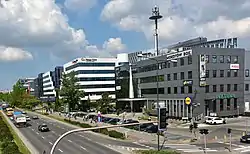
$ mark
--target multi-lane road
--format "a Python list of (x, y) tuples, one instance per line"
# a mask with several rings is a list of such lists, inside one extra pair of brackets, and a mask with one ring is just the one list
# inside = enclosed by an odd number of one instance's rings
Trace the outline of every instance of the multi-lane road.
[[(63, 154), (61, 153), (70, 154), (90, 154), (88, 153), (95, 154), (118, 154), (124, 152), (120, 149), (111, 148), (114, 147), (130, 147), (133, 149), (145, 149), (149, 148), (142, 145), (138, 145), (131, 142), (121, 141), (112, 139), (88, 132), (78, 133), (72, 134), (64, 138), (58, 145), (55, 152), (57, 154)], [(19, 128), (22, 134), (33, 144), (36, 149), (42, 153), (45, 150), (47, 154), (50, 150), (53, 144), (60, 135), (70, 130), (74, 129), (74, 128), (51, 119), (44, 118), (40, 115), (39, 119), (29, 121), (30, 126), (25, 128)], [(51, 131), (47, 132), (42, 132), (38, 131), (38, 126), (43, 123), (48, 125)], [(31, 113), (27, 113), (31, 117), (35, 114)]]

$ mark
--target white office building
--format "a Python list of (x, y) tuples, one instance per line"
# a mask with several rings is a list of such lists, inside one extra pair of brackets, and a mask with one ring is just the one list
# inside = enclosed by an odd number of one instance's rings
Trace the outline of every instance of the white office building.
[(110, 97), (115, 98), (115, 70), (116, 58), (78, 58), (74, 60), (65, 64), (64, 64), (63, 68), (65, 73), (70, 73), (68, 72), (74, 71), (76, 72), (76, 76), (79, 80), (80, 90), (83, 90), (85, 93), (85, 98), (82, 98), (82, 100), (86, 100), (90, 99), (91, 101), (95, 101), (99, 99), (101, 99), (102, 94), (106, 92), (110, 94)]
[(55, 87), (54, 88), (53, 77), (53, 72), (51, 71), (49, 71), (43, 74), (43, 98), (54, 97), (56, 96)]

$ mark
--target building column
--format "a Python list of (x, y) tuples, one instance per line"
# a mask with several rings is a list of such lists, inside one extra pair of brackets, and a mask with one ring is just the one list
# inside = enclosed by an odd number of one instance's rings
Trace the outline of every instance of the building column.
[(183, 117), (181, 115), (181, 100), (178, 100), (179, 108), (179, 117)]
[(174, 100), (172, 100), (172, 115), (174, 118), (174, 111), (175, 113), (174, 108)]
[(185, 116), (185, 105), (183, 99), (182, 101), (183, 107), (182, 105), (183, 109), (183, 114), (182, 112), (184, 118)]
[(176, 119), (178, 116), (178, 107), (177, 100), (175, 100), (175, 107), (176, 105), (175, 113)]
[(188, 105), (186, 105), (186, 109), (187, 117), (189, 117), (188, 114), (189, 110), (188, 109)]

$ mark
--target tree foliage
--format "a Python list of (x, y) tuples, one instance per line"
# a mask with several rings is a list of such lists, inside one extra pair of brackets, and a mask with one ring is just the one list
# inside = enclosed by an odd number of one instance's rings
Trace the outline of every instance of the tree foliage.
[(103, 93), (102, 96), (102, 98), (96, 101), (95, 105), (94, 105), (97, 110), (100, 111), (102, 112), (100, 113), (104, 113), (104, 114), (108, 112), (108, 110), (112, 108), (112, 104), (111, 106), (112, 101), (113, 101), (111, 97), (109, 97), (109, 93), (105, 92), (107, 93)]
[(64, 101), (63, 102), (67, 103), (69, 106), (69, 111), (70, 111), (76, 108), (76, 106), (80, 101), (83, 96), (84, 98), (84, 91), (78, 90), (80, 89), (80, 85), (76, 82), (78, 82), (78, 78), (75, 76), (76, 74), (73, 70), (72, 72), (65, 74), (67, 73), (63, 73), (62, 78), (62, 86), (60, 90), (60, 97), (61, 95)]

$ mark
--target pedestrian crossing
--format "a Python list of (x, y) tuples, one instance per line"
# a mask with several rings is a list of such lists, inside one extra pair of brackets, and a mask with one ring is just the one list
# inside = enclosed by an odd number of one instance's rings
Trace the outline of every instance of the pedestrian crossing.
[(242, 153), (250, 152), (250, 146), (244, 146), (246, 147), (241, 147), (233, 149), (233, 151), (236, 151)]
[[(163, 146), (165, 147), (163, 148), (173, 149), (184, 152), (189, 153), (197, 153), (204, 152), (204, 148), (199, 146), (188, 144), (167, 144)], [(214, 149), (206, 148), (206, 151), (209, 152), (215, 152), (219, 150)]]

